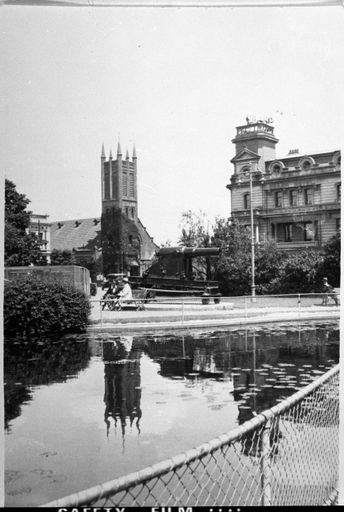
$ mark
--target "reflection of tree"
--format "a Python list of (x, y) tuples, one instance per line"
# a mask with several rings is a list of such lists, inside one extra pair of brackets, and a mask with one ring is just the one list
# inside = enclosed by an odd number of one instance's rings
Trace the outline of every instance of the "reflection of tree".
[(21, 405), (31, 399), (31, 393), (29, 387), (56, 382), (65, 382), (69, 376), (75, 375), (87, 366), (90, 356), (87, 340), (80, 336), (68, 336), (57, 339), (47, 338), (13, 339), (6, 339), (4, 345), (4, 373), (5, 427), (9, 429), (9, 422), (20, 415)]
[(140, 381), (141, 383), (140, 370), (140, 361), (141, 351), (137, 349), (132, 349), (133, 336), (122, 336), (113, 341), (103, 343), (103, 358), (105, 365), (105, 392), (104, 396), (105, 408), (104, 420), (107, 426), (107, 434), (109, 434), (110, 424), (110, 418), (112, 417), (116, 427), (119, 420), (122, 434), (124, 440), (127, 417), (131, 427), (136, 419), (137, 432), (140, 432), (139, 424), (142, 413), (140, 406), (141, 396)]

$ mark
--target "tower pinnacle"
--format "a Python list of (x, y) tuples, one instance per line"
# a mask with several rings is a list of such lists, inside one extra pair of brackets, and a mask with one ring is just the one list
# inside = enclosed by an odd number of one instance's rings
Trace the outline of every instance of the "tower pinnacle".
[(105, 158), (105, 153), (104, 144), (103, 142), (102, 147), (101, 158)]
[(117, 154), (118, 156), (122, 155), (121, 146), (120, 147), (120, 142), (118, 142), (117, 150)]

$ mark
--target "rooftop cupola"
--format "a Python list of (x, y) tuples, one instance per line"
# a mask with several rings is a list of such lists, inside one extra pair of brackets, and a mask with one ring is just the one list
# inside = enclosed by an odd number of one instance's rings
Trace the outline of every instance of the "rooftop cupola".
[(274, 135), (274, 127), (270, 125), (273, 122), (271, 118), (265, 119), (257, 119), (246, 117), (246, 125), (243, 125), (236, 127), (236, 137), (231, 141), (235, 144), (236, 150), (236, 155), (237, 155), (246, 149), (255, 153), (260, 156), (260, 162), (262, 165), (267, 161), (275, 159), (275, 147), (278, 141), (278, 140)]

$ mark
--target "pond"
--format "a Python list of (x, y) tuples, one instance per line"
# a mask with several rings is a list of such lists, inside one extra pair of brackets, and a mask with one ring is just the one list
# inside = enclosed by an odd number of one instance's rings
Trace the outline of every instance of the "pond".
[(235, 328), (213, 332), (188, 331), (184, 333), (162, 332), (118, 336), (110, 332), (95, 332), (54, 339), (5, 340), (5, 480), (6, 506), (36, 506), (143, 468), (201, 444), (228, 431), (306, 385), (337, 363), (339, 359), (339, 327), (337, 322), (272, 324), (246, 328)]

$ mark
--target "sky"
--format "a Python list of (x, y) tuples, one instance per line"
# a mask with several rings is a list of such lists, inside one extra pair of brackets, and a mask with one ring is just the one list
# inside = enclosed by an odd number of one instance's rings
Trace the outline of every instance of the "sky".
[(230, 217), (230, 193), (226, 186), (234, 169), (230, 161), (234, 154), (235, 127), (244, 124), (247, 115), (273, 118), (276, 136), (279, 140), (276, 156), (281, 157), (297, 147), (303, 154), (340, 149), (343, 141), (344, 11), (342, 7), (212, 8), (178, 8), (24, 7), (5, 5), (0, 10), (0, 86), (1, 140), (0, 169), (31, 201), (30, 208), (34, 213), (48, 214), (51, 221), (101, 216), (100, 154), (103, 142), (107, 158), (111, 147), (114, 154), (120, 139), (123, 155), (135, 145), (138, 159), (139, 217), (157, 244), (178, 241), (182, 211), (205, 212), (211, 223), (216, 216)]

